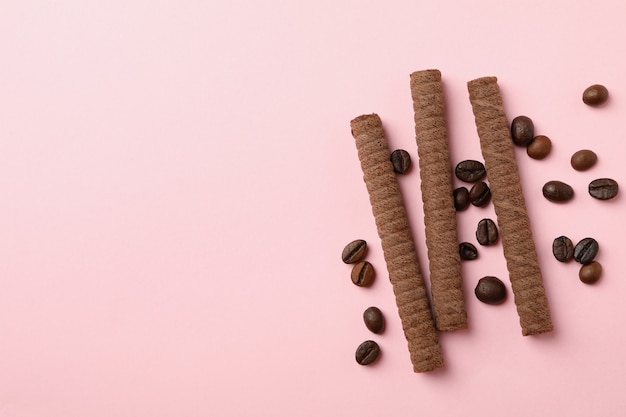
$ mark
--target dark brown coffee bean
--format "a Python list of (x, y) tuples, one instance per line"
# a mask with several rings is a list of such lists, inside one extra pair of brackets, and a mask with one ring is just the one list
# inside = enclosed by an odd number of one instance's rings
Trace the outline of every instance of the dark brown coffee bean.
[(366, 309), (363, 314), (363, 319), (366, 326), (369, 330), (376, 334), (380, 334), (384, 329), (384, 323), (385, 325), (384, 317), (380, 309), (373, 306)]
[(464, 260), (473, 260), (477, 258), (478, 256), (478, 251), (476, 247), (472, 244), (468, 242), (461, 242), (459, 245), (459, 254), (461, 259)]
[(573, 257), (576, 261), (582, 264), (587, 264), (594, 260), (599, 250), (599, 246), (598, 242), (594, 239), (588, 237), (583, 239), (579, 242), (578, 242), (574, 248)]
[(466, 187), (460, 187), (453, 190), (453, 195), (455, 210), (458, 211), (463, 211), (468, 207), (470, 203), (469, 192)]
[(368, 365), (376, 361), (380, 353), (380, 349), (377, 343), (371, 340), (367, 340), (359, 345), (356, 351), (355, 356), (356, 362), (361, 365)]
[(575, 170), (580, 171), (584, 171), (589, 169), (594, 166), (597, 161), (597, 156), (594, 152), (590, 150), (585, 149), (577, 151), (573, 154), (570, 161), (571, 165)]
[(502, 281), (496, 277), (492, 276), (486, 276), (479, 280), (474, 292), (476, 296), (481, 302), (492, 305), (502, 304), (505, 301), (507, 293), (506, 287)]
[(572, 187), (565, 183), (560, 181), (548, 181), (543, 187), (542, 191), (545, 198), (553, 202), (567, 202), (573, 198), (574, 194)]
[(608, 200), (616, 197), (619, 191), (619, 187), (617, 182), (615, 180), (607, 178), (601, 178), (593, 181), (589, 184), (588, 188), (589, 194), (593, 197), (597, 199), (604, 200)]
[(366, 261), (362, 261), (354, 265), (351, 273), (351, 277), (352, 281), (355, 285), (363, 287), (368, 286), (373, 282), (375, 276), (375, 272), (372, 264)]
[(483, 181), (481, 181), (474, 184), (471, 188), (469, 192), (469, 198), (472, 205), (479, 207), (484, 207), (490, 202), (491, 198), (491, 191), (488, 185)]
[(568, 262), (573, 258), (574, 248), (573, 242), (567, 236), (561, 236), (554, 239), (552, 247), (553, 254), (556, 259), (561, 262)]
[(479, 244), (486, 246), (495, 244), (498, 240), (498, 230), (496, 224), (490, 219), (486, 218), (479, 221), (476, 232), (476, 237)]
[(593, 261), (587, 264), (582, 265), (579, 271), (579, 278), (583, 283), (588, 284), (592, 284), (598, 281), (602, 274), (602, 268), (601, 264), (596, 261)]
[(585, 89), (583, 93), (582, 99), (584, 103), (588, 105), (595, 106), (600, 105), (606, 102), (609, 96), (608, 89), (604, 86), (599, 84), (595, 84)]
[(394, 172), (400, 174), (404, 174), (410, 169), (411, 165), (411, 159), (410, 154), (406, 151), (402, 149), (399, 149), (392, 152), (390, 158), (393, 168)]
[(528, 146), (532, 141), (534, 137), (534, 125), (532, 121), (529, 117), (525, 116), (519, 116), (514, 118), (511, 124), (511, 133), (512, 139), (515, 145), (522, 146)]
[(457, 178), (465, 182), (472, 183), (482, 180), (485, 176), (486, 172), (484, 164), (478, 161), (474, 160), (465, 160), (458, 163), (455, 168), (455, 174)]
[(552, 146), (551, 140), (547, 136), (541, 135), (537, 135), (533, 140), (527, 147), (527, 155), (532, 158), (538, 160), (544, 159), (546, 157), (550, 154)]
[(367, 245), (366, 240), (358, 239), (353, 241), (346, 245), (342, 252), (342, 261), (347, 264), (352, 264), (361, 261), (364, 257), (367, 251)]

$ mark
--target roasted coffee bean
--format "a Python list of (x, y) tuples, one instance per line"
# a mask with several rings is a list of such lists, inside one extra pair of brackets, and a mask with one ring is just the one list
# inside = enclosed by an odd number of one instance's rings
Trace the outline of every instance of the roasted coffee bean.
[(607, 178), (601, 178), (593, 181), (589, 184), (588, 189), (590, 195), (596, 199), (605, 200), (611, 199), (617, 196), (619, 189), (618, 183), (615, 180)]
[(587, 264), (582, 265), (579, 271), (579, 278), (583, 283), (588, 284), (592, 284), (598, 281), (602, 274), (602, 268), (601, 264), (596, 261), (593, 261)]
[(351, 273), (351, 277), (352, 281), (355, 285), (363, 287), (368, 286), (373, 282), (375, 276), (375, 272), (372, 264), (366, 261), (362, 261), (354, 265)]
[(463, 211), (469, 206), (470, 202), (469, 192), (466, 187), (460, 187), (453, 190), (453, 195), (455, 210), (458, 211)]
[(570, 161), (571, 165), (575, 170), (580, 171), (584, 171), (589, 169), (594, 166), (597, 161), (597, 155), (592, 151), (587, 149), (583, 149), (578, 151), (573, 154)]
[(472, 244), (468, 242), (461, 242), (459, 245), (459, 254), (461, 259), (464, 260), (473, 260), (477, 258), (478, 256), (478, 251), (476, 247)]
[(348, 264), (352, 264), (361, 261), (364, 257), (367, 251), (367, 245), (366, 240), (358, 239), (353, 241), (346, 245), (342, 252), (342, 259), (344, 263)]
[(495, 305), (503, 303), (505, 301), (507, 293), (506, 287), (502, 281), (496, 277), (492, 276), (486, 276), (479, 280), (474, 292), (477, 298), (482, 302), (488, 304)]
[(515, 144), (519, 146), (528, 146), (532, 141), (534, 137), (534, 125), (532, 121), (529, 117), (525, 116), (519, 116), (514, 118), (511, 124), (511, 133), (512, 139)]
[(455, 168), (455, 174), (457, 178), (465, 182), (472, 183), (482, 180), (485, 176), (486, 172), (484, 164), (478, 161), (474, 160), (465, 160), (458, 163)]
[(481, 181), (474, 184), (471, 188), (469, 192), (469, 198), (472, 205), (479, 207), (484, 207), (490, 202), (491, 198), (491, 191), (488, 185), (483, 181)]
[(399, 149), (392, 152), (390, 158), (393, 168), (394, 172), (400, 174), (404, 174), (410, 169), (411, 165), (411, 159), (410, 154), (406, 151), (402, 149)]
[(498, 230), (496, 224), (490, 219), (486, 218), (479, 221), (476, 232), (476, 236), (478, 243), (484, 246), (491, 245), (495, 244), (498, 239)]
[(385, 325), (384, 317), (380, 309), (373, 306), (366, 309), (363, 314), (363, 319), (366, 326), (369, 330), (376, 334), (380, 334), (384, 329), (384, 323)]
[(573, 258), (574, 248), (573, 242), (567, 236), (561, 236), (554, 239), (552, 247), (553, 254), (556, 259), (561, 262), (568, 262)]
[(367, 340), (359, 345), (356, 351), (355, 356), (356, 362), (361, 365), (368, 365), (374, 362), (378, 357), (380, 353), (380, 349), (377, 343), (371, 340)]
[(553, 202), (567, 202), (573, 198), (574, 194), (572, 187), (565, 183), (560, 181), (548, 181), (543, 187), (542, 191), (545, 198)]
[(539, 160), (543, 159), (548, 156), (551, 151), (552, 145), (551, 140), (547, 136), (543, 135), (537, 135), (527, 147), (526, 151), (528, 156), (534, 159)]
[(573, 259), (582, 264), (587, 264), (594, 260), (599, 250), (599, 246), (598, 242), (594, 239), (589, 237), (583, 239), (574, 246)]
[(607, 101), (609, 94), (608, 89), (604, 86), (599, 84), (595, 84), (585, 89), (583, 93), (582, 99), (584, 103), (588, 105), (595, 106), (600, 105)]

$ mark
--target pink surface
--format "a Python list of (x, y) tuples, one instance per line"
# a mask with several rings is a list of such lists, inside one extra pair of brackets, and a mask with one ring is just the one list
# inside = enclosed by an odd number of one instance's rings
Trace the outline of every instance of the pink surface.
[[(622, 384), (625, 366), (624, 195), (610, 202), (595, 201), (585, 193), (589, 180), (608, 175), (626, 187), (624, 131), (626, 61), (622, 58), (626, 7), (622, 1), (437, 1), (312, 1), (30, 1), (5, 2), (0, 8), (0, 162), (0, 415), (4, 417), (143, 416), (370, 416), (393, 415), (621, 416), (626, 405)], [(522, 338), (512, 297), (498, 307), (479, 303), (471, 293), (481, 275), (499, 275), (509, 286), (501, 246), (481, 249), (480, 260), (463, 264), (470, 329), (440, 336), (447, 366), (430, 374), (413, 374), (348, 122), (359, 114), (377, 112), (384, 121), (391, 147), (407, 149), (417, 162), (408, 74), (431, 67), (443, 71), (453, 163), (481, 156), (465, 82), (484, 75), (497, 75), (509, 118), (523, 113), (534, 119), (537, 133), (551, 136), (555, 147), (548, 160), (536, 161), (516, 150), (555, 328), (553, 334)], [(578, 282), (576, 265), (556, 263), (551, 254), (551, 241), (562, 233), (576, 240), (590, 235), (600, 241), (604, 277), (593, 287)], [(344, 245), (354, 238), (366, 238), (378, 277), (372, 288), (355, 288), (339, 255)], [(427, 271), (418, 170), (414, 169), (401, 180), (423, 270)], [(541, 197), (542, 184), (556, 178), (572, 184), (577, 196), (567, 205), (554, 205)], [(357, 344), (371, 337), (384, 351), (377, 365), (362, 368), (353, 361)], [(472, 241), (476, 221), (494, 214), (491, 206), (459, 213), (459, 238)], [(599, 82), (610, 88), (610, 102), (599, 110), (585, 106), (580, 99), (584, 87)], [(583, 147), (595, 150), (600, 161), (590, 172), (578, 173), (569, 168), (569, 156)], [(361, 322), (362, 310), (376, 304), (388, 318), (384, 334), (372, 335)]]

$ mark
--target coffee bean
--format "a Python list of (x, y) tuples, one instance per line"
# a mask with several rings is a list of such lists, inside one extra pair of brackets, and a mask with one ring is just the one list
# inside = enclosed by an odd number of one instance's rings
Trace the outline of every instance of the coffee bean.
[(488, 185), (483, 181), (481, 181), (474, 184), (471, 188), (469, 192), (469, 198), (472, 205), (479, 207), (484, 207), (490, 202), (491, 198), (491, 191)]
[(573, 154), (570, 161), (571, 165), (575, 170), (580, 171), (584, 171), (589, 169), (594, 166), (597, 161), (597, 155), (592, 151), (587, 149), (583, 149), (578, 151)]
[(532, 141), (534, 137), (534, 125), (532, 121), (529, 117), (525, 116), (519, 116), (514, 118), (511, 124), (511, 133), (512, 139), (515, 144), (519, 146), (528, 146)]
[(583, 93), (582, 99), (584, 103), (588, 105), (595, 106), (600, 105), (607, 101), (609, 94), (608, 89), (604, 86), (599, 84), (595, 84), (585, 89)]
[(358, 239), (353, 241), (346, 245), (342, 252), (342, 259), (344, 263), (348, 264), (352, 264), (361, 261), (364, 257), (367, 251), (367, 245), (366, 240)]
[(455, 210), (458, 211), (463, 211), (468, 207), (470, 203), (469, 192), (466, 187), (460, 187), (453, 190), (453, 195)]
[(380, 349), (377, 343), (371, 340), (367, 340), (359, 345), (356, 351), (355, 356), (356, 362), (361, 365), (368, 365), (376, 361), (380, 353)]
[(593, 261), (587, 264), (582, 265), (579, 271), (579, 278), (583, 283), (588, 284), (592, 284), (598, 281), (602, 274), (602, 268), (601, 264), (596, 261)]
[(352, 281), (355, 285), (363, 287), (368, 286), (373, 282), (375, 276), (375, 272), (372, 264), (366, 261), (362, 261), (354, 265), (351, 273), (351, 277)]
[(572, 187), (565, 183), (560, 181), (548, 181), (543, 187), (542, 191), (545, 198), (553, 202), (567, 202), (573, 198), (574, 194)]
[(539, 160), (543, 159), (548, 156), (551, 151), (552, 145), (551, 140), (547, 136), (541, 135), (537, 135), (527, 147), (526, 151), (528, 156), (534, 159)]
[(506, 287), (502, 281), (496, 277), (492, 276), (486, 276), (479, 280), (474, 292), (476, 296), (481, 302), (492, 305), (502, 304), (505, 301), (507, 293)]
[(459, 245), (459, 254), (461, 259), (464, 260), (473, 260), (477, 258), (478, 256), (478, 251), (476, 247), (472, 244), (468, 242), (461, 242)]
[(599, 250), (599, 246), (598, 242), (594, 239), (589, 237), (583, 239), (574, 246), (573, 259), (582, 264), (587, 264), (594, 260)]
[(390, 156), (391, 164), (392, 162), (394, 172), (400, 174), (404, 174), (410, 169), (411, 165), (411, 159), (410, 154), (406, 151), (402, 149), (399, 149), (392, 152)]
[(498, 239), (498, 230), (496, 224), (490, 219), (486, 218), (479, 221), (476, 232), (476, 236), (478, 243), (484, 246), (491, 245), (495, 244)]
[(384, 323), (385, 325), (384, 317), (380, 309), (373, 306), (366, 309), (363, 314), (363, 319), (366, 326), (369, 330), (376, 334), (380, 334), (384, 329)]
[(455, 174), (457, 178), (465, 182), (472, 183), (476, 182), (484, 178), (486, 174), (486, 172), (484, 164), (478, 161), (474, 160), (465, 160), (458, 163), (455, 168)]
[(574, 248), (573, 242), (567, 236), (561, 236), (554, 239), (552, 247), (553, 254), (556, 259), (561, 262), (568, 262), (573, 258)]
[(596, 199), (605, 200), (611, 199), (617, 196), (619, 189), (618, 183), (615, 180), (607, 178), (601, 178), (593, 181), (589, 184), (588, 189), (590, 195)]

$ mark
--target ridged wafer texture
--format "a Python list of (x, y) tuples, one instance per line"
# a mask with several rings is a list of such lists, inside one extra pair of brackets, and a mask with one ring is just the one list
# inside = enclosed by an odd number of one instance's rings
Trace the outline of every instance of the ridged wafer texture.
[(468, 327), (467, 323), (457, 231), (456, 212), (453, 199), (452, 170), (449, 153), (443, 89), (440, 70), (424, 70), (415, 72), (410, 75), (410, 86), (413, 103), (416, 139), (419, 161), (426, 241), (429, 266), (433, 312), (437, 330), (450, 331)]
[(407, 341), (414, 372), (432, 371), (444, 364), (427, 293), (419, 266), (415, 245), (411, 233), (403, 200), (390, 159), (390, 153), (380, 117), (375, 114), (361, 115), (351, 121), (352, 134), (355, 139), (356, 145), (378, 232), (382, 245), (385, 261), (395, 296), (399, 314)]
[(523, 335), (532, 335), (551, 331), (553, 327), (535, 247), (524, 197), (522, 191), (518, 169), (509, 128), (499, 88), (496, 77), (483, 77), (468, 82), (468, 89), (488, 178), (492, 193), (492, 198), (497, 218), (503, 248)]

